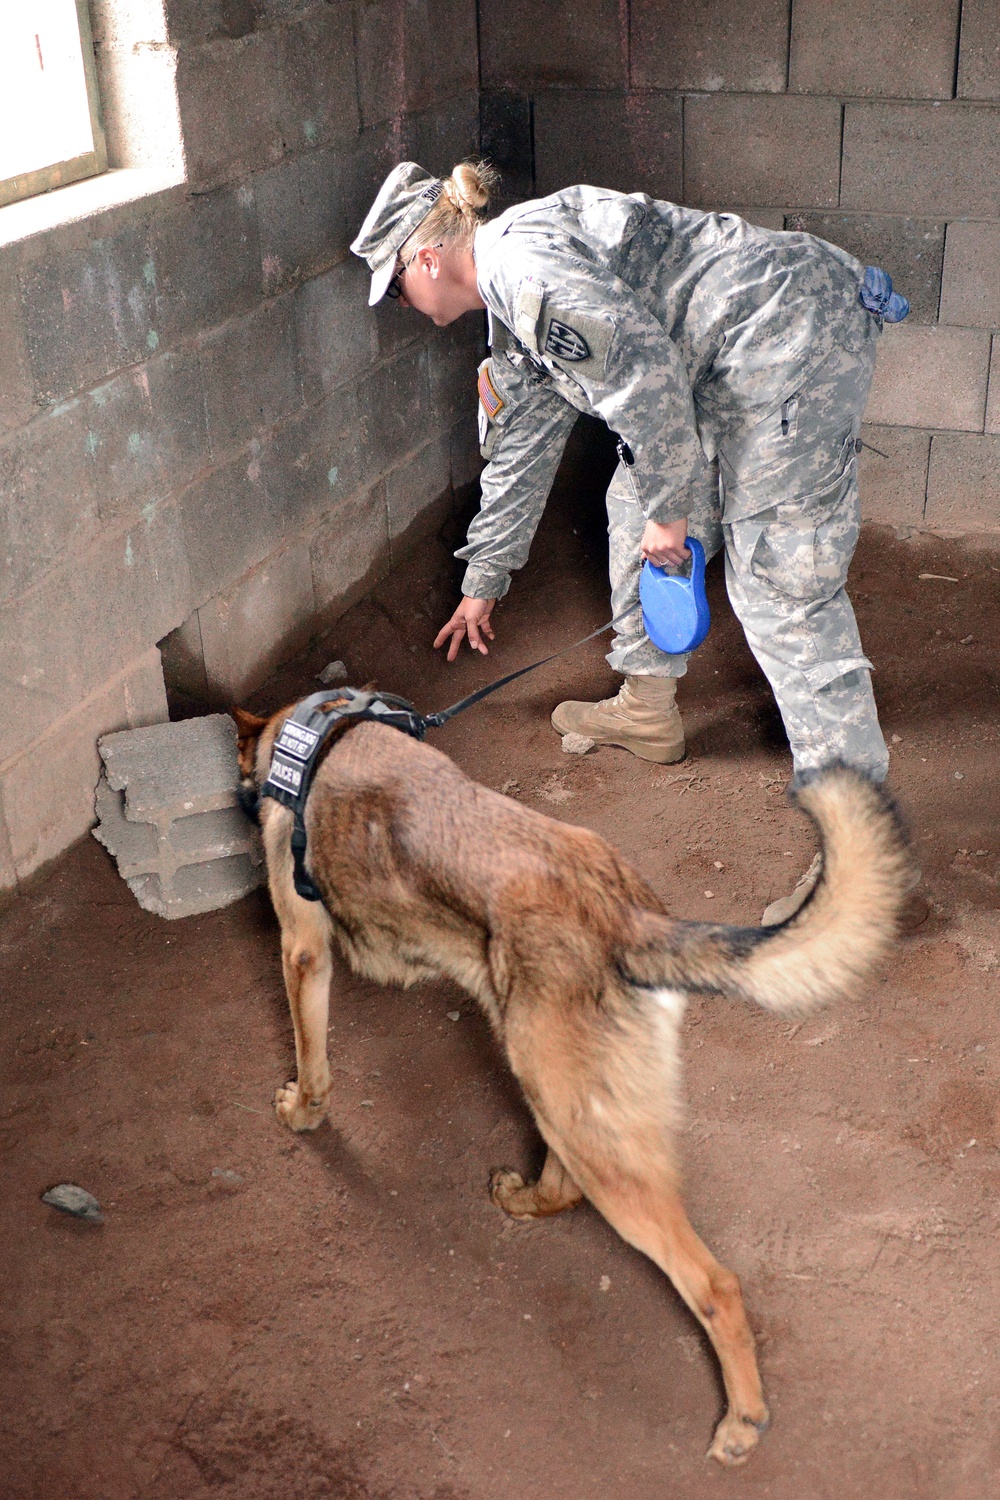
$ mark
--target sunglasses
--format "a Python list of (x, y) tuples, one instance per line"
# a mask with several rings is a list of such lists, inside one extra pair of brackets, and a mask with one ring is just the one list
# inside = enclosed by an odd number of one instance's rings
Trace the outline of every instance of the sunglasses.
[[(401, 264), (388, 285), (384, 294), (385, 299), (397, 300), (402, 294), (401, 278), (420, 252), (419, 248), (407, 261)], [(443, 248), (443, 241), (436, 245), (422, 248), (431, 248), (436, 249)]]

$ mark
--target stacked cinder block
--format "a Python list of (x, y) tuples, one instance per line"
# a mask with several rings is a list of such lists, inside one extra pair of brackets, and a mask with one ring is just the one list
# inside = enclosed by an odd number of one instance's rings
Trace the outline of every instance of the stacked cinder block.
[(98, 741), (105, 768), (97, 789), (96, 810), (100, 821), (93, 835), (114, 855), (120, 872), (144, 909), (170, 919), (200, 913), (227, 905), (256, 887), (262, 880), (262, 855), (258, 835), (239, 807), (235, 725), (227, 715), (212, 716), (106, 735)]

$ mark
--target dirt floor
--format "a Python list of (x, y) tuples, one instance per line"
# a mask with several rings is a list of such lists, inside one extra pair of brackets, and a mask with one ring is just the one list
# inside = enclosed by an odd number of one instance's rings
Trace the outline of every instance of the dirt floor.
[[(659, 1500), (728, 1495), (775, 1500), (963, 1500), (1000, 1494), (998, 1246), (1000, 1020), (998, 701), (1000, 557), (955, 543), (868, 531), (850, 579), (892, 752), (892, 783), (909, 818), (933, 913), (857, 999), (796, 1026), (713, 997), (694, 1001), (685, 1022), (686, 1198), (694, 1225), (743, 1282), (774, 1423), (747, 1467), (724, 1473), (703, 1458), (723, 1401), (712, 1351), (665, 1279), (587, 1208), (532, 1227), (506, 1222), (485, 1193), (491, 1166), (538, 1167), (541, 1151), (526, 1110), (471, 1000), (445, 982), (402, 992), (336, 973), (330, 1044), (335, 1083), (331, 1123), (305, 1138), (281, 1130), (269, 1102), (294, 1057), (273, 917), (263, 891), (222, 912), (169, 924), (141, 911), (97, 842), (80, 843), (0, 916), (3, 1196), (2, 1494), (40, 1500)], [(775, 710), (712, 569), (713, 628), (681, 689), (691, 755), (678, 767), (652, 767), (616, 750), (566, 757), (546, 718), (560, 697), (598, 695), (614, 685), (599, 641), (519, 682), (441, 731), (434, 741), (483, 783), (612, 838), (679, 915), (746, 922), (793, 883), (813, 853), (809, 831), (782, 795), (790, 763)], [(530, 563), (498, 614), (495, 652), (446, 667), (429, 643), (453, 605), (455, 573), (438, 539), (255, 699), (268, 709), (315, 688), (314, 672), (333, 656), (428, 711), (592, 628), (608, 615), (598, 508), (601, 464), (567, 466)], [(42, 1205), (39, 1194), (59, 1180), (85, 1185), (106, 1207), (103, 1227), (83, 1225)]]

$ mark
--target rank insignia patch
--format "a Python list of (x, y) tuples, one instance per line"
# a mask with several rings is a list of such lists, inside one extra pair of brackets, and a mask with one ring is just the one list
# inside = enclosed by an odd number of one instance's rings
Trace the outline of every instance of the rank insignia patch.
[(549, 324), (544, 352), (556, 358), (572, 362), (578, 362), (591, 358), (591, 349), (585, 338), (573, 328), (562, 322), (553, 318)]
[(484, 410), (491, 421), (495, 420), (497, 415), (503, 408), (505, 404), (497, 392), (490, 378), (488, 361), (483, 363), (479, 373), (478, 382), (478, 394)]

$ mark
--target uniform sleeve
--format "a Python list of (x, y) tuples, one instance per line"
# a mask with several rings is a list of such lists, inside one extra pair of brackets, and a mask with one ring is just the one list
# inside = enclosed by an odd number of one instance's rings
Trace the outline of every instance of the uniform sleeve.
[(561, 380), (575, 383), (583, 402), (630, 446), (636, 462), (631, 471), (646, 517), (662, 524), (687, 516), (706, 461), (697, 430), (692, 388), (682, 356), (662, 326), (628, 286), (616, 276), (573, 253), (547, 247), (532, 247), (530, 254), (520, 256), (521, 265), (508, 264), (490, 288), (503, 304), (517, 337)]
[(502, 598), (510, 586), (510, 573), (524, 565), (570, 431), (579, 414), (552, 387), (516, 370), (505, 358), (494, 356), (488, 363), (491, 418), (489, 461), (481, 476), (482, 498), (480, 509), (469, 528), (467, 543), (454, 554), (468, 564), (461, 588), (464, 595), (477, 598)]

